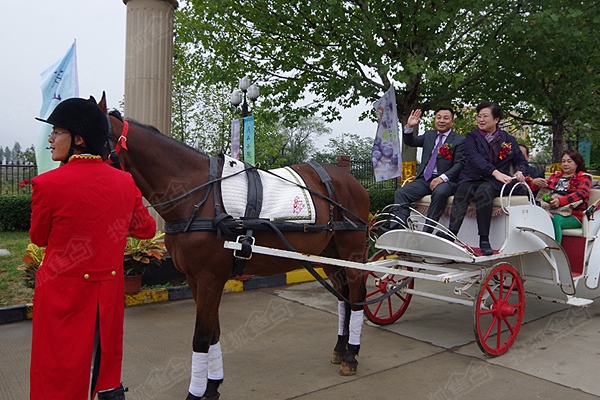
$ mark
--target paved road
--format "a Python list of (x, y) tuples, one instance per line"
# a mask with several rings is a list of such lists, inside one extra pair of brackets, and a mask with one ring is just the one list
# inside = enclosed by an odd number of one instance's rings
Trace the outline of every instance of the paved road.
[[(225, 382), (221, 387), (221, 399), (300, 399), (304, 400), (333, 399), (559, 399), (579, 400), (600, 398), (599, 360), (600, 305), (594, 304), (584, 310), (528, 298), (525, 315), (526, 319), (516, 343), (506, 355), (488, 359), (480, 351), (474, 339), (472, 310), (468, 307), (419, 298), (414, 299), (404, 317), (393, 325), (383, 328), (368, 324), (364, 327), (358, 374), (353, 377), (338, 376), (338, 367), (328, 362), (335, 341), (337, 320), (335, 299), (317, 284), (312, 282), (289, 286), (224, 294), (221, 310), (222, 342), (225, 366)], [(191, 299), (126, 308), (124, 382), (130, 389), (127, 400), (185, 400), (189, 381), (194, 305)], [(0, 400), (22, 400), (28, 397), (28, 363), (31, 335), (31, 321), (0, 326)]]

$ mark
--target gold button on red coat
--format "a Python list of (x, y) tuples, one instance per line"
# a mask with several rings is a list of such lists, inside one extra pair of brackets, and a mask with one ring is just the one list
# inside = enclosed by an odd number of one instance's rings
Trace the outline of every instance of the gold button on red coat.
[(112, 276), (115, 276), (116, 275), (116, 271), (113, 270), (111, 273)]
[(85, 273), (87, 274), (84, 274), (84, 279), (89, 279), (89, 274)]

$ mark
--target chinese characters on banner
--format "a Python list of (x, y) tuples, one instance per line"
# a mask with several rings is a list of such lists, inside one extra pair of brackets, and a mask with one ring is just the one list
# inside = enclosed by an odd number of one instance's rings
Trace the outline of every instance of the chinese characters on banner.
[(243, 142), (244, 160), (247, 163), (253, 165), (255, 164), (255, 159), (254, 136), (254, 116), (243, 117), (243, 124), (244, 138)]
[(398, 177), (402, 174), (401, 143), (398, 128), (397, 110), (394, 89), (392, 85), (381, 99), (374, 104), (375, 111), (378, 117), (378, 126), (372, 149), (372, 160), (376, 181), (378, 182)]
[[(63, 100), (70, 98), (79, 96), (76, 51), (76, 42), (74, 41), (72, 45), (63, 58), (57, 61), (41, 73), (42, 106), (40, 112), (40, 118), (47, 119), (57, 105)], [(49, 124), (42, 124), (35, 145), (35, 151), (37, 168), (39, 174), (46, 172), (59, 166), (60, 163), (52, 160), (51, 156), (51, 152), (47, 150), (48, 144), (47, 139), (53, 127)]]

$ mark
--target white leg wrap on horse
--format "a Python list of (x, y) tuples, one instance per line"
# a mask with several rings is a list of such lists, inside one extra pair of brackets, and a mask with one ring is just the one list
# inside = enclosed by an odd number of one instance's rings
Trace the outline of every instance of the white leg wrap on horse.
[(191, 373), (191, 379), (189, 389), (189, 393), (195, 396), (199, 397), (203, 396), (206, 390), (207, 384), (208, 358), (208, 354), (206, 353), (193, 352), (192, 360)]
[(363, 309), (358, 311), (351, 311), (349, 329), (350, 327), (349, 338), (348, 343), (352, 345), (360, 345), (360, 338), (362, 329), (363, 321)]
[(343, 301), (338, 301), (338, 335), (342, 336), (343, 335), (347, 334), (349, 332), (345, 332), (345, 317), (346, 313), (345, 311), (346, 303)]
[(224, 375), (223, 371), (223, 367), (222, 352), (220, 342), (218, 342), (215, 344), (210, 346), (208, 354), (208, 378), (212, 380), (222, 380)]

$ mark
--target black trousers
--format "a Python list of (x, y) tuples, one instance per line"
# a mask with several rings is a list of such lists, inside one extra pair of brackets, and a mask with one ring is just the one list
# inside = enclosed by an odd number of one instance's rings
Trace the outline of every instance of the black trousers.
[[(431, 202), (428, 209), (427, 217), (438, 222), (445, 209), (448, 197), (452, 195), (453, 189), (450, 183), (445, 182), (438, 185), (432, 192), (430, 188), (430, 181), (420, 178), (396, 190), (394, 197), (395, 204), (404, 205), (408, 205), (418, 200), (427, 195), (431, 195)], [(401, 207), (394, 212), (405, 224), (410, 212), (407, 207)], [(432, 228), (425, 229), (432, 232)]]
[(482, 180), (464, 182), (459, 185), (454, 197), (450, 218), (449, 228), (453, 233), (457, 234), (461, 226), (467, 211), (469, 204), (473, 201), (476, 205), (476, 216), (478, 227), (479, 236), (489, 236), (494, 198), (499, 196), (500, 192), (493, 187), (489, 182)]

